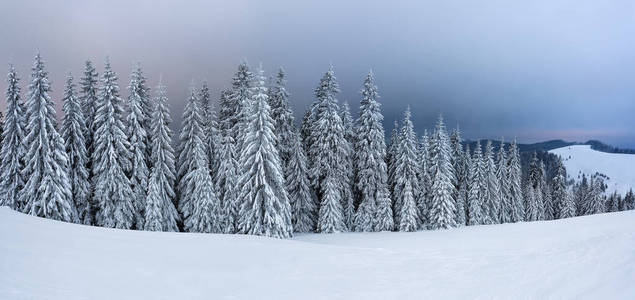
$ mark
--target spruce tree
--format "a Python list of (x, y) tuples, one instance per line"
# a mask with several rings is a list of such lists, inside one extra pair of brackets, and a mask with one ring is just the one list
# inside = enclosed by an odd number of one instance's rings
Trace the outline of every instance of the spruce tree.
[(416, 136), (411, 119), (410, 109), (408, 108), (404, 114), (404, 118), (400, 134), (399, 143), (394, 157), (395, 167), (395, 184), (393, 198), (395, 202), (395, 221), (399, 231), (414, 231), (418, 229), (420, 219), (417, 208), (419, 186), (417, 153), (416, 140)]
[(218, 118), (210, 99), (209, 89), (207, 83), (203, 83), (198, 96), (201, 103), (201, 114), (203, 126), (203, 134), (209, 168), (213, 180), (216, 181), (220, 164), (220, 158), (221, 136)]
[(181, 134), (181, 143), (185, 144), (184, 151), (180, 154), (187, 153), (184, 160), (184, 164), (193, 166), (187, 168), (187, 172), (181, 180), (179, 187), (180, 187), (181, 202), (179, 204), (184, 216), (184, 228), (190, 232), (213, 233), (224, 233), (224, 214), (221, 203), (214, 190), (214, 184), (208, 168), (208, 158), (204, 141), (204, 125), (201, 119), (198, 103), (193, 86), (191, 94), (185, 109), (184, 116), (184, 128)]
[(393, 194), (394, 192), (394, 188), (395, 184), (394, 180), (395, 170), (395, 165), (394, 158), (396, 154), (399, 143), (400, 134), (399, 125), (397, 120), (395, 120), (393, 125), (393, 129), (390, 136), (390, 140), (387, 149), (386, 159), (387, 167), (388, 185), (390, 193)]
[(525, 199), (525, 221), (536, 221), (541, 219), (540, 205), (542, 202), (542, 186), (541, 182), (542, 178), (542, 173), (540, 169), (540, 162), (537, 156), (536, 152), (534, 152), (530, 161), (526, 192), (525, 193), (526, 198)]
[[(385, 135), (383, 127), (383, 120), (377, 87), (374, 82), (373, 72), (369, 72), (364, 81), (364, 86), (361, 91), (360, 112), (356, 130), (356, 136), (354, 150), (354, 163), (356, 167), (355, 178), (356, 189), (359, 194), (359, 203), (354, 219), (355, 231), (390, 230), (393, 216), (392, 206), (388, 184), (388, 173), (386, 161), (386, 152)], [(384, 221), (379, 223), (379, 219)]]
[(511, 222), (517, 222), (525, 220), (524, 211), (524, 203), (522, 185), (522, 175), (520, 157), (515, 139), (511, 144), (507, 165), (507, 171), (509, 178), (510, 185), (509, 186), (509, 193), (511, 209)]
[(286, 189), (289, 193), (289, 197), (292, 213), (292, 221), (294, 232), (312, 232), (315, 230), (317, 221), (317, 208), (315, 196), (310, 188), (307, 163), (301, 141), (299, 136), (296, 133), (294, 136), (293, 151), (288, 164), (286, 178), (288, 179), (286, 183)]
[(132, 72), (131, 78), (135, 77), (135, 86), (130, 88), (135, 88), (135, 93), (139, 100), (142, 114), (139, 115), (143, 127), (146, 133), (146, 137), (145, 144), (147, 165), (149, 169), (151, 165), (151, 140), (150, 133), (152, 129), (151, 124), (151, 120), (153, 113), (154, 105), (151, 100), (150, 89), (147, 85), (146, 79), (141, 67), (141, 63), (137, 63)]
[(81, 104), (86, 124), (85, 140), (87, 153), (94, 153), (94, 148), (93, 141), (95, 134), (95, 128), (94, 124), (95, 120), (95, 114), (97, 109), (98, 87), (99, 78), (94, 66), (93, 66), (91, 61), (86, 61), (85, 64), (83, 76), (80, 82), (80, 87), (81, 91), (80, 96)]
[(4, 180), (0, 181), (0, 206), (8, 206), (13, 209), (19, 211), (23, 211), (25, 203), (19, 201), (19, 194), (24, 185), (25, 181), (22, 175), (22, 171), (24, 167), (24, 157), (26, 153), (26, 149), (24, 144), (25, 130), (25, 114), (20, 97), (20, 88), (18, 84), (19, 80), (13, 65), (10, 65), (7, 77), (6, 104), (6, 117), (3, 125), (2, 138), (2, 146), (0, 149), (0, 175)]
[(430, 176), (430, 170), (429, 165), (430, 157), (429, 153), (430, 145), (429, 137), (426, 129), (424, 132), (418, 150), (418, 159), (419, 169), (418, 173), (419, 179), (419, 186), (417, 206), (419, 214), (419, 224), (421, 229), (428, 228), (430, 223), (429, 215), (431, 200), (432, 179)]
[(485, 171), (480, 141), (477, 141), (471, 162), (470, 171), (470, 179), (468, 201), (468, 213), (467, 217), (468, 221), (468, 225), (478, 225), (485, 224), (485, 217), (483, 207), (485, 203), (484, 198), (486, 187), (486, 174), (483, 173), (484, 169)]
[(553, 201), (552, 196), (552, 191), (551, 184), (544, 182), (543, 189), (542, 188), (543, 196), (543, 204), (544, 208), (543, 219), (546, 220), (553, 220), (554, 218), (554, 214), (555, 214)]
[(451, 160), (455, 175), (455, 179), (453, 183), (455, 187), (453, 198), (455, 201), (455, 220), (458, 226), (465, 225), (465, 192), (466, 179), (462, 141), (459, 128), (457, 127), (450, 136), (450, 144), (452, 151)]
[(237, 151), (242, 152), (242, 139), (247, 126), (247, 122), (250, 107), (249, 103), (251, 100), (254, 89), (252, 85), (254, 78), (246, 62), (242, 62), (239, 66), (237, 72), (233, 78), (232, 85), (231, 94), (228, 95), (228, 103), (225, 107), (221, 106), (221, 114), (220, 119), (223, 123), (224, 128), (229, 129), (237, 146)]
[(586, 204), (585, 215), (597, 214), (605, 212), (605, 207), (603, 194), (602, 187), (603, 183), (601, 178), (597, 176), (592, 176), (590, 182), (590, 186), (588, 198)]
[(605, 211), (608, 212), (615, 212), (619, 211), (619, 202), (618, 195), (616, 191), (614, 191), (607, 199), (605, 205)]
[(148, 142), (148, 131), (146, 131), (146, 124), (150, 117), (146, 115), (144, 105), (146, 89), (142, 81), (142, 76), (138, 67), (132, 71), (130, 78), (130, 83), (128, 87), (129, 93), (127, 109), (126, 126), (126, 132), (130, 146), (131, 162), (131, 168), (129, 173), (130, 183), (133, 195), (134, 217), (134, 228), (142, 230), (144, 228), (146, 200), (149, 173)]
[(292, 237), (291, 209), (287, 193), (284, 186), (284, 180), (279, 155), (275, 145), (274, 123), (270, 115), (270, 110), (265, 82), (264, 72), (260, 69), (254, 82), (253, 99), (247, 107), (243, 107), (247, 117), (245, 125), (244, 140), (240, 159), (241, 177), (239, 185), (242, 189), (239, 196), (241, 206), (239, 211), (238, 230), (241, 233), (283, 238)]
[(215, 187), (222, 206), (223, 216), (223, 231), (226, 233), (236, 233), (239, 206), (238, 197), (239, 188), (238, 183), (238, 155), (235, 150), (235, 144), (230, 134), (222, 134), (222, 138), (220, 146), (218, 175), (216, 178)]
[(172, 132), (169, 126), (172, 120), (169, 114), (169, 110), (167, 102), (166, 88), (160, 81), (157, 89), (155, 101), (156, 105), (152, 119), (151, 141), (152, 139), (152, 166), (149, 181), (148, 194), (146, 199), (145, 230), (178, 231), (177, 223), (180, 219), (174, 203), (175, 195), (174, 189), (175, 181), (175, 174), (174, 151), (171, 144), (172, 136)]
[(347, 102), (344, 102), (340, 114), (343, 129), (345, 153), (343, 159), (343, 170), (345, 174), (342, 178), (342, 204), (344, 211), (344, 221), (348, 230), (353, 230), (353, 224), (355, 212), (355, 205), (353, 195), (353, 183), (355, 174), (353, 164), (353, 157), (355, 137), (353, 126), (353, 122), (349, 107)]
[(486, 165), (487, 183), (488, 190), (487, 207), (487, 211), (489, 215), (486, 222), (489, 224), (496, 224), (500, 223), (500, 209), (502, 201), (501, 184), (498, 176), (497, 175), (497, 168), (494, 157), (494, 150), (491, 141), (488, 141), (486, 145), (484, 157)]
[[(289, 163), (295, 151), (294, 147), (295, 139), (295, 122), (292, 109), (289, 104), (289, 97), (290, 95), (286, 88), (286, 74), (282, 68), (280, 68), (277, 74), (273, 85), (269, 92), (270, 96), (269, 100), (271, 104), (271, 116), (274, 122), (275, 133), (277, 137), (276, 142), (276, 147), (278, 150), (285, 174), (288, 173)], [(290, 178), (284, 179), (287, 183), (290, 179)]]
[(77, 214), (72, 199), (71, 185), (68, 175), (68, 157), (64, 149), (64, 142), (56, 128), (57, 123), (55, 113), (54, 104), (49, 95), (50, 89), (48, 74), (44, 68), (44, 64), (38, 52), (33, 66), (28, 96), (26, 103), (26, 129), (25, 144), (27, 151), (25, 155), (25, 164), (22, 175), (26, 182), (19, 196), (20, 201), (23, 205), (23, 212), (30, 214), (61, 221), (77, 221)]
[(464, 209), (465, 221), (463, 225), (468, 225), (469, 217), (469, 201), (468, 203), (470, 192), (470, 188), (471, 172), (470, 174), (472, 164), (471, 151), (468, 143), (467, 145), (466, 143), (465, 148), (463, 155), (464, 179), (465, 177), (464, 183), (462, 186), (461, 194), (463, 199)]
[(105, 65), (105, 69), (101, 79), (101, 86), (97, 100), (93, 126), (95, 131), (91, 165), (92, 169), (93, 197), (94, 201), (97, 205), (96, 224), (105, 227), (128, 229), (134, 225), (134, 196), (127, 173), (131, 168), (131, 160), (132, 156), (123, 121), (123, 112), (122, 101), (119, 95), (119, 88), (116, 82), (117, 77), (107, 58)]
[(557, 161), (556, 172), (554, 176), (553, 181), (552, 198), (554, 206), (557, 208), (555, 212), (554, 218), (558, 219), (561, 218), (567, 218), (575, 216), (575, 204), (572, 197), (571, 198), (568, 194), (566, 183), (566, 171), (563, 164), (560, 158)]
[(631, 188), (626, 194), (623, 201), (624, 203), (624, 209), (627, 210), (631, 210), (635, 209), (635, 196)]
[(315, 108), (315, 120), (312, 124), (309, 140), (310, 141), (309, 156), (312, 160), (310, 172), (311, 183), (317, 195), (319, 204), (317, 231), (324, 233), (341, 232), (346, 229), (342, 199), (346, 170), (344, 170), (346, 153), (344, 132), (337, 102), (336, 94), (340, 91), (332, 67), (322, 78), (315, 92), (318, 103)]
[(65, 143), (65, 150), (69, 160), (69, 177), (72, 200), (77, 210), (78, 216), (78, 221), (90, 226), (93, 222), (93, 214), (91, 206), (89, 202), (89, 195), (90, 191), (89, 174), (87, 167), (88, 157), (85, 140), (86, 125), (79, 100), (76, 96), (73, 81), (73, 77), (69, 74), (67, 78), (66, 89), (64, 93), (63, 104), (64, 117), (62, 124), (62, 137)]
[(431, 170), (432, 186), (431, 205), (429, 213), (431, 229), (446, 229), (457, 226), (455, 217), (456, 209), (454, 204), (456, 199), (453, 199), (454, 189), (453, 181), (455, 180), (454, 170), (452, 165), (451, 156), (452, 155), (449, 140), (442, 117), (440, 115), (433, 137), (433, 141), (430, 151), (430, 155), (432, 163)]
[(503, 139), (501, 139), (500, 147), (497, 154), (496, 165), (496, 177), (500, 185), (500, 202), (498, 214), (498, 219), (500, 223), (505, 223), (512, 222), (512, 209), (513, 211), (510, 189), (511, 182), (510, 181), (507, 165), (508, 160)]

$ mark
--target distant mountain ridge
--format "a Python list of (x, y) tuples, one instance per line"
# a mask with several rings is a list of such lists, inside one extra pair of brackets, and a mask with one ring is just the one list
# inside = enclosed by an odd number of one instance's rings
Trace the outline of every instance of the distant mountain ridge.
[[(604, 143), (598, 140), (590, 140), (584, 143), (576, 142), (569, 142), (559, 139), (558, 139), (528, 144), (518, 144), (520, 152), (534, 152), (549, 151), (555, 149), (573, 145), (590, 145), (593, 150), (609, 153), (616, 153), (635, 154), (635, 150), (615, 147)], [(464, 145), (469, 143), (470, 149), (474, 149), (477, 141), (465, 140)], [(500, 140), (491, 140), (494, 147), (497, 150), (500, 145)], [(482, 148), (488, 140), (482, 139), (480, 141)], [(505, 142), (505, 146), (509, 146), (510, 142)]]

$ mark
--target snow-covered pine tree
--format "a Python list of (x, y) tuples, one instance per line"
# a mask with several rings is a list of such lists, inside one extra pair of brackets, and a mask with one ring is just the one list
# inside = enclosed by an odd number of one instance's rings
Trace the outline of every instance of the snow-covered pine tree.
[(355, 212), (355, 206), (353, 194), (353, 183), (355, 176), (353, 160), (353, 156), (355, 141), (355, 135), (353, 125), (353, 121), (348, 103), (344, 101), (340, 114), (343, 130), (345, 153), (343, 159), (344, 166), (343, 170), (345, 174), (342, 179), (342, 204), (344, 211), (344, 221), (348, 230), (353, 230), (353, 224)]
[(198, 96), (201, 103), (201, 115), (203, 124), (205, 149), (209, 165), (209, 169), (213, 180), (215, 181), (218, 173), (218, 169), (220, 165), (220, 161), (219, 156), (220, 156), (221, 138), (220, 130), (217, 116), (210, 98), (209, 88), (205, 82), (202, 85)]
[(151, 140), (150, 133), (152, 129), (151, 124), (151, 120), (154, 108), (150, 93), (150, 89), (147, 85), (146, 79), (141, 67), (141, 63), (137, 63), (135, 68), (133, 69), (131, 77), (135, 77), (135, 92), (139, 99), (141, 108), (142, 115), (138, 116), (143, 118), (141, 121), (146, 134), (145, 146), (146, 152), (146, 158), (148, 170), (152, 164), (151, 159)]
[(0, 183), (0, 207), (5, 205), (15, 210), (22, 211), (25, 204), (19, 201), (19, 194), (24, 185), (24, 179), (22, 172), (24, 165), (24, 157), (26, 153), (26, 149), (24, 144), (25, 130), (25, 114), (20, 97), (20, 88), (18, 84), (19, 80), (14, 67), (10, 64), (7, 79), (6, 102), (6, 117), (3, 125), (2, 138), (2, 146), (0, 149), (0, 175), (3, 179)]
[(554, 208), (552, 196), (552, 191), (551, 184), (548, 183), (543, 181), (544, 185), (542, 190), (543, 194), (543, 202), (544, 210), (543, 219), (546, 220), (553, 220), (554, 218)]
[(505, 144), (502, 138), (497, 155), (496, 164), (496, 175), (497, 179), (500, 184), (500, 196), (499, 217), (498, 219), (500, 223), (507, 223), (512, 221), (512, 209), (513, 211), (510, 189), (511, 182), (510, 181), (507, 165), (507, 156), (505, 148)]
[(89, 178), (89, 172), (87, 168), (88, 158), (85, 141), (86, 123), (82, 111), (80, 102), (75, 93), (75, 86), (73, 82), (73, 77), (69, 74), (67, 78), (63, 101), (63, 108), (64, 114), (61, 131), (62, 137), (65, 143), (65, 150), (69, 160), (69, 168), (68, 168), (72, 200), (77, 210), (78, 216), (78, 221), (84, 224), (89, 225), (93, 224), (93, 215), (92, 208), (89, 201), (90, 185)]
[(128, 229), (134, 225), (134, 196), (127, 173), (131, 168), (131, 160), (132, 156), (123, 121), (123, 105), (119, 93), (119, 88), (116, 82), (117, 76), (111, 67), (109, 59), (106, 59), (104, 72), (101, 79), (101, 86), (97, 100), (93, 126), (94, 130), (94, 139), (93, 150), (91, 159), (93, 191), (93, 200), (97, 207), (95, 223), (101, 226)]
[(26, 116), (27, 120), (25, 142), (27, 151), (25, 155), (25, 164), (22, 175), (26, 182), (19, 196), (19, 202), (25, 204), (23, 211), (29, 214), (62, 221), (77, 221), (77, 213), (72, 200), (71, 186), (68, 174), (68, 157), (64, 149), (64, 142), (56, 129), (57, 125), (54, 104), (49, 95), (50, 89), (48, 74), (44, 68), (44, 64), (38, 52), (33, 66), (26, 105)]
[(396, 154), (399, 143), (400, 134), (399, 125), (396, 119), (394, 122), (392, 131), (390, 137), (389, 143), (387, 149), (386, 159), (387, 167), (388, 185), (391, 196), (394, 192), (394, 187), (395, 183), (394, 181), (395, 167), (394, 158)]
[(430, 216), (430, 225), (431, 229), (446, 229), (457, 226), (455, 215), (456, 209), (454, 205), (453, 193), (454, 187), (453, 183), (455, 175), (453, 167), (451, 163), (451, 149), (448, 136), (445, 129), (442, 116), (440, 116), (433, 136), (433, 142), (430, 150), (430, 154), (432, 163), (431, 170), (432, 186), (431, 205), (429, 214)]
[(465, 172), (464, 159), (462, 141), (459, 128), (453, 130), (450, 136), (450, 143), (452, 151), (451, 160), (455, 175), (455, 179), (453, 183), (455, 187), (453, 198), (455, 201), (455, 220), (458, 226), (465, 225), (465, 193), (460, 192), (465, 190), (466, 179)]
[[(275, 81), (270, 91), (271, 116), (274, 121), (275, 133), (277, 137), (276, 146), (278, 150), (285, 174), (288, 173), (289, 163), (295, 151), (294, 147), (295, 141), (295, 120), (289, 102), (289, 97), (290, 95), (286, 88), (286, 74), (282, 68), (280, 68), (276, 76)], [(285, 181), (290, 181), (288, 177)]]
[(129, 172), (130, 184), (132, 190), (133, 196), (132, 200), (134, 208), (134, 219), (133, 217), (134, 228), (141, 230), (144, 228), (146, 200), (148, 183), (149, 170), (148, 163), (150, 160), (148, 157), (148, 133), (146, 130), (146, 124), (149, 118), (144, 111), (144, 98), (147, 89), (142, 84), (140, 70), (138, 67), (132, 71), (130, 78), (130, 83), (128, 87), (129, 93), (127, 109), (126, 126), (126, 132), (130, 146), (131, 162), (131, 168)]
[(240, 159), (241, 176), (239, 185), (242, 189), (239, 196), (241, 206), (239, 211), (238, 228), (239, 233), (269, 236), (279, 238), (291, 237), (293, 229), (291, 219), (291, 209), (287, 192), (284, 185), (284, 178), (278, 152), (276, 148), (276, 137), (274, 133), (274, 123), (271, 117), (264, 74), (261, 66), (254, 81), (253, 100), (243, 110), (247, 116), (244, 134), (244, 141)]
[(502, 195), (500, 182), (496, 172), (497, 170), (494, 158), (494, 150), (491, 141), (487, 141), (484, 157), (486, 168), (487, 189), (488, 189), (486, 201), (486, 210), (488, 214), (486, 221), (487, 224), (496, 224), (500, 223), (499, 216), (500, 212), (500, 208), (502, 201), (501, 197)]
[[(359, 202), (354, 221), (356, 231), (390, 230), (393, 216), (392, 206), (388, 184), (388, 173), (386, 161), (386, 152), (385, 135), (383, 127), (383, 120), (377, 87), (374, 82), (374, 77), (371, 70), (364, 80), (364, 86), (361, 91), (362, 97), (360, 104), (360, 114), (357, 122), (354, 157), (356, 169), (355, 176), (356, 189), (359, 194)], [(380, 224), (379, 220), (383, 220)]]
[(395, 203), (395, 222), (399, 231), (414, 231), (418, 229), (420, 219), (417, 208), (419, 187), (417, 151), (416, 141), (417, 139), (411, 119), (410, 107), (409, 106), (404, 115), (399, 141), (394, 158), (395, 168), (395, 182), (393, 198)]
[(468, 225), (478, 225), (485, 224), (485, 217), (483, 207), (485, 204), (484, 198), (485, 190), (487, 189), (486, 184), (486, 174), (483, 173), (485, 169), (484, 164), (480, 141), (477, 141), (471, 162), (470, 171), (470, 179), (468, 201), (468, 213), (467, 217), (468, 221)]
[(419, 178), (419, 185), (417, 205), (419, 218), (419, 228), (422, 229), (428, 228), (430, 224), (429, 219), (430, 204), (432, 184), (432, 180), (430, 176), (429, 157), (430, 142), (427, 130), (425, 130), (418, 148), (418, 156), (417, 158), (419, 166), (418, 174)]
[(541, 219), (539, 204), (542, 202), (542, 194), (541, 177), (540, 162), (537, 156), (536, 152), (534, 152), (530, 161), (526, 192), (525, 193), (525, 221), (536, 221)]
[(507, 165), (507, 172), (509, 179), (509, 194), (511, 206), (511, 222), (517, 222), (525, 220), (524, 211), (524, 204), (522, 184), (522, 175), (520, 157), (516, 141), (515, 139), (510, 145), (509, 154)]
[(223, 116), (223, 120), (227, 123), (226, 126), (231, 126), (232, 136), (237, 146), (237, 151), (242, 152), (242, 145), (244, 137), (244, 132), (248, 124), (250, 104), (253, 93), (257, 90), (253, 87), (254, 77), (245, 61), (239, 65), (238, 70), (233, 79), (231, 93), (229, 96), (229, 101), (234, 109), (232, 114), (227, 115), (222, 109)]
[[(202, 118), (201, 111), (194, 86), (192, 84), (190, 91), (182, 117), (182, 121), (179, 139), (179, 152), (177, 160), (177, 192), (180, 196), (180, 200), (178, 203), (178, 209), (184, 220), (187, 220), (192, 212), (194, 203), (189, 201), (193, 199), (194, 188), (199, 188), (199, 192), (204, 192), (194, 183), (190, 183), (189, 180), (200, 179), (207, 179), (196, 173), (201, 169), (200, 163), (209, 166), (207, 153), (204, 146), (197, 144), (201, 143), (205, 140), (204, 129), (205, 125)], [(204, 155), (200, 157), (198, 151), (204, 151)], [(188, 197), (185, 197), (186, 190), (190, 191)], [(203, 162), (199, 162), (198, 159), (203, 159)], [(197, 147), (203, 147), (199, 150)]]
[(311, 183), (317, 195), (319, 206), (317, 231), (324, 233), (340, 232), (346, 229), (342, 204), (342, 183), (347, 175), (344, 169), (344, 161), (346, 154), (344, 132), (337, 102), (336, 95), (339, 91), (334, 72), (331, 66), (321, 80), (315, 91), (318, 104), (315, 109), (315, 117), (309, 138), (310, 143), (309, 156), (312, 161), (310, 172)]
[(619, 211), (619, 202), (618, 195), (616, 191), (615, 191), (607, 197), (605, 204), (605, 211), (608, 212), (615, 212)]
[(466, 144), (465, 149), (463, 153), (463, 164), (464, 172), (463, 170), (464, 178), (464, 184), (462, 185), (460, 193), (463, 200), (465, 221), (464, 221), (463, 225), (468, 225), (469, 207), (469, 202), (468, 202), (470, 191), (470, 184), (471, 176), (470, 172), (472, 163), (471, 155), (471, 151), (469, 145), (470, 144)]
[(544, 165), (544, 161), (540, 160), (539, 165), (539, 183), (540, 189), (535, 191), (541, 194), (536, 198), (540, 201), (538, 202), (539, 216), (539, 220), (546, 220), (545, 211), (545, 202), (548, 200), (544, 198), (546, 194), (550, 195), (550, 191), (548, 191), (547, 183), (546, 178), (546, 173)]
[(222, 138), (220, 146), (218, 176), (217, 175), (215, 184), (217, 195), (221, 202), (223, 214), (223, 229), (224, 233), (236, 233), (239, 207), (238, 196), (239, 189), (238, 182), (238, 154), (236, 153), (233, 139), (230, 134), (222, 134)]
[[(80, 96), (82, 111), (84, 115), (87, 130), (85, 134), (86, 149), (89, 154), (94, 152), (93, 139), (95, 131), (94, 123), (97, 106), (98, 82), (99, 80), (98, 75), (91, 61), (86, 61), (83, 76), (81, 79), (80, 84), (81, 91)], [(89, 168), (91, 163), (89, 162)]]
[(580, 182), (575, 185), (573, 194), (576, 210), (576, 215), (578, 216), (585, 215), (587, 206), (588, 199), (590, 195), (590, 191), (591, 187), (589, 186), (589, 182), (585, 174), (582, 174), (582, 178)]
[(289, 197), (292, 213), (292, 221), (294, 232), (311, 232), (315, 231), (317, 220), (317, 208), (315, 196), (310, 188), (307, 163), (302, 144), (299, 135), (294, 134), (293, 152), (289, 160), (286, 177), (288, 179), (286, 183), (286, 189), (289, 193)]
[(624, 210), (631, 210), (635, 209), (635, 196), (632, 189), (630, 189), (629, 192), (627, 192), (623, 199), (624, 205)]
[(569, 195), (566, 184), (566, 171), (563, 164), (561, 159), (558, 159), (557, 162), (556, 173), (553, 179), (552, 199), (555, 208), (557, 208), (554, 216), (556, 219), (574, 217), (575, 215), (575, 204), (573, 198)]
[[(164, 231), (178, 231), (178, 226), (179, 216), (174, 204), (175, 194), (174, 190), (175, 182), (175, 174), (174, 151), (171, 144), (172, 136), (172, 132), (169, 126), (172, 121), (169, 112), (166, 88), (160, 80), (157, 90), (155, 100), (156, 105), (152, 119), (152, 130), (150, 135), (152, 143), (152, 166), (149, 181), (148, 194), (146, 200), (145, 230)], [(153, 219), (160, 216), (159, 221)], [(158, 205), (160, 213), (156, 212)], [(160, 224), (160, 230), (157, 224)]]
[(603, 183), (601, 178), (597, 176), (592, 176), (590, 182), (590, 188), (588, 198), (586, 205), (585, 214), (589, 215), (593, 214), (597, 214), (605, 212), (605, 206), (604, 202), (605, 202), (603, 194), (602, 187)]
[(194, 165), (185, 169), (189, 170), (181, 179), (179, 185), (180, 189), (181, 201), (179, 204), (184, 216), (184, 229), (189, 232), (214, 233), (224, 233), (224, 214), (220, 200), (214, 190), (214, 184), (208, 168), (209, 164), (203, 134), (204, 126), (201, 116), (194, 88), (192, 87), (190, 96), (185, 108), (184, 117), (184, 129), (181, 133), (181, 143), (185, 143), (182, 154), (187, 153), (183, 163), (187, 165)]

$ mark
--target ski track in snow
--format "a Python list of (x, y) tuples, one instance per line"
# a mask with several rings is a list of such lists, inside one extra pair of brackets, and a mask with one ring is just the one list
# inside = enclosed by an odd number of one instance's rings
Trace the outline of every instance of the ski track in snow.
[(574, 145), (550, 150), (549, 152), (560, 156), (563, 160), (569, 178), (573, 178), (577, 181), (581, 180), (581, 173), (588, 175), (592, 175), (598, 172), (610, 177), (605, 182), (608, 186), (606, 192), (607, 195), (616, 191), (623, 196), (632, 188), (635, 188), (635, 159), (635, 155), (631, 154), (625, 154), (607, 153), (598, 151), (591, 149), (590, 145)]
[(635, 211), (604, 214), (553, 221), (466, 227), (448, 230), (407, 233), (384, 232), (379, 233), (303, 234), (288, 240), (283, 240), (253, 236), (125, 231), (64, 223), (25, 215), (0, 206), (0, 299), (428, 299), (432, 298), (471, 299), (544, 299), (548, 298), (603, 299), (635, 299)]

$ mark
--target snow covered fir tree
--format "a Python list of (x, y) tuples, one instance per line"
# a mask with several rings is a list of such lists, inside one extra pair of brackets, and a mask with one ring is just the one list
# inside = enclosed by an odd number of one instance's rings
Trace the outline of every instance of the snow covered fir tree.
[(481, 140), (463, 140), (460, 129), (447, 129), (441, 116), (434, 127), (417, 134), (410, 106), (406, 108), (401, 121), (395, 123), (387, 143), (379, 91), (372, 70), (363, 79), (357, 108), (338, 101), (340, 88), (332, 66), (323, 75), (314, 91), (314, 100), (304, 113), (299, 111), (287, 86), (288, 75), (281, 67), (269, 82), (262, 67), (253, 71), (246, 62), (240, 63), (228, 89), (220, 91), (217, 106), (207, 83), (192, 86), (182, 98), (185, 104), (177, 142), (173, 143), (172, 122), (166, 87), (160, 80), (152, 99), (146, 77), (139, 64), (133, 65), (127, 88), (126, 101), (122, 100), (117, 76), (108, 59), (99, 75), (91, 61), (85, 62), (78, 87), (69, 74), (60, 100), (63, 114), (59, 126), (44, 60), (36, 54), (24, 98), (15, 67), (9, 66), (0, 147), (0, 204), (24, 213), (62, 221), (124, 229), (260, 235), (285, 239), (296, 233), (317, 233), (440, 230), (463, 226), (560, 219), (584, 215), (635, 209), (633, 191), (621, 195), (607, 192), (603, 174), (580, 174), (578, 180), (567, 174), (562, 158), (546, 159), (543, 154), (524, 151), (515, 140), (510, 143)]

